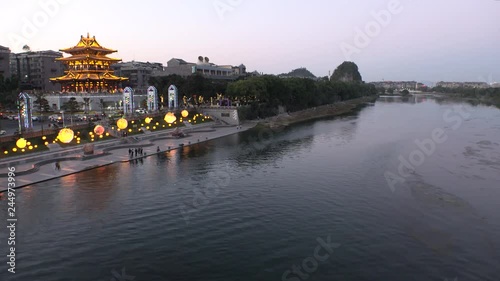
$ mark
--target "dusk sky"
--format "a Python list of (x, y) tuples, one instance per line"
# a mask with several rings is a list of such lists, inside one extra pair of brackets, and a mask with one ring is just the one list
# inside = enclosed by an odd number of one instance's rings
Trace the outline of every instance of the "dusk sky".
[[(209, 57), (211, 62), (218, 64), (246, 64), (247, 70), (275, 74), (283, 73), (304, 66), (317, 76), (325, 76), (343, 61), (350, 60), (357, 64), (365, 81), (396, 80), (441, 81), (467, 81), (500, 82), (500, 1), (490, 0), (334, 0), (313, 0), (309, 1), (287, 0), (201, 0), (133, 1), (22, 0), (2, 2), (2, 15), (0, 19), (0, 45), (8, 47), (14, 52), (20, 52), (25, 43), (33, 50), (56, 50), (76, 45), (81, 35), (91, 34), (104, 46), (119, 50), (111, 56), (128, 61), (133, 60), (165, 63), (173, 57), (196, 63), (198, 55)], [(367, 29), (369, 34), (362, 40), (356, 37), (360, 29), (365, 35)], [(376, 13), (390, 15), (377, 20)], [(43, 8), (41, 3), (50, 3), (50, 9)], [(351, 56), (341, 48), (351, 50)]]

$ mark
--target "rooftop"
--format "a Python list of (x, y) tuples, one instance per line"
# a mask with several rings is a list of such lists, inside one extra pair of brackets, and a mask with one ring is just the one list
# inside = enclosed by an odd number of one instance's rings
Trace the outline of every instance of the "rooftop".
[(97, 41), (95, 37), (96, 36), (90, 37), (88, 33), (87, 32), (87, 37), (81, 36), (80, 40), (75, 46), (68, 48), (64, 49), (60, 49), (60, 51), (71, 54), (81, 52), (89, 53), (91, 51), (97, 52), (101, 54), (102, 55), (104, 55), (112, 53), (117, 52), (117, 50), (109, 49), (101, 46)]

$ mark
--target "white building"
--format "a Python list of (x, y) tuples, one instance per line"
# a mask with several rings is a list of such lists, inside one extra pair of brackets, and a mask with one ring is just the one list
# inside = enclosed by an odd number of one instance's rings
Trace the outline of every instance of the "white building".
[(233, 80), (246, 75), (246, 67), (242, 64), (238, 66), (226, 65), (218, 65), (211, 63), (207, 57), (200, 56), (196, 63), (187, 62), (183, 59), (173, 58), (167, 62), (167, 67), (164, 68), (163, 71), (158, 71), (153, 74), (154, 76), (179, 75), (185, 77), (195, 74), (201, 74), (207, 78), (214, 79), (222, 79)]

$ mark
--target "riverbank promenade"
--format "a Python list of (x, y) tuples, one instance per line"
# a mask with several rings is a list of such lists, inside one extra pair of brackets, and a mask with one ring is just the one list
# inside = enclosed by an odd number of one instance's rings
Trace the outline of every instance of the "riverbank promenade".
[[(40, 153), (0, 161), (0, 192), (6, 192), (9, 180), (8, 176), (9, 168), (15, 167), (15, 188), (19, 188), (60, 177), (116, 163), (134, 161), (138, 159), (168, 152), (168, 151), (238, 133), (252, 128), (258, 123), (250, 122), (237, 126), (219, 126), (212, 123), (200, 124), (184, 130), (186, 136), (181, 138), (173, 137), (171, 129), (161, 132), (153, 132), (138, 136), (121, 138), (107, 141), (100, 143), (95, 143), (94, 155), (83, 155), (83, 146)], [(130, 156), (129, 149), (135, 150), (137, 148), (142, 148), (142, 154), (138, 153)], [(60, 164), (60, 169), (56, 169), (56, 163)]]

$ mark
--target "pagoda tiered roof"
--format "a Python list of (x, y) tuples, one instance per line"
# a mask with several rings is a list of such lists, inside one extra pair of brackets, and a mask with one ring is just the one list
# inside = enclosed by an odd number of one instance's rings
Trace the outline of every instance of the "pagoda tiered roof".
[(80, 41), (75, 46), (68, 48), (64, 49), (60, 49), (60, 51), (71, 54), (84, 53), (90, 53), (94, 52), (99, 53), (102, 55), (104, 55), (112, 53), (117, 52), (117, 50), (109, 49), (101, 46), (97, 41), (94, 36), (91, 38), (88, 33), (86, 38), (82, 34)]
[(121, 61), (121, 59), (107, 57), (107, 55), (117, 51), (106, 48), (100, 45), (95, 38), (95, 36), (91, 37), (87, 33), (87, 37), (81, 36), (80, 41), (73, 47), (59, 50), (72, 56), (56, 58), (56, 60), (68, 65), (64, 75), (59, 77), (50, 78), (51, 82), (61, 83), (63, 91), (80, 91), (84, 92), (101, 91), (115, 91), (118, 87), (120, 82), (129, 80), (125, 77), (116, 76), (110, 66), (115, 63)]
[(121, 59), (115, 58), (111, 58), (106, 56), (102, 56), (89, 54), (77, 54), (79, 55), (74, 55), (70, 57), (64, 57), (56, 58), (56, 60), (61, 61), (70, 61), (87, 60), (106, 61), (112, 61), (117, 62), (121, 61)]
[(109, 72), (99, 73), (79, 73), (71, 71), (69, 71), (66, 75), (54, 78), (49, 79), (55, 82), (67, 82), (78, 81), (82, 82), (91, 81), (108, 81), (119, 82), (128, 80), (128, 78), (116, 76), (113, 74)]

